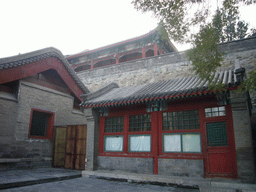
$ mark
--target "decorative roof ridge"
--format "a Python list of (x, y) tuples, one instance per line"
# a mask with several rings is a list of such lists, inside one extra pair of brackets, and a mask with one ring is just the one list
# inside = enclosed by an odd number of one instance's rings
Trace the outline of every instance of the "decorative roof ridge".
[(109, 84), (94, 92), (92, 92), (87, 94), (83, 94), (79, 97), (83, 98), (84, 103), (87, 100), (94, 98), (96, 98), (114, 89), (115, 88), (119, 88), (118, 84), (114, 82), (113, 82)]
[(156, 28), (147, 33), (143, 35), (132, 38), (122, 41), (108, 45), (101, 47), (91, 50), (90, 50), (86, 52), (79, 53), (68, 56), (66, 56), (66, 59), (71, 59), (71, 58), (80, 56), (90, 53), (106, 49), (111, 47), (118, 46), (118, 45), (134, 41), (140, 39), (141, 39), (150, 35), (157, 31), (158, 31), (158, 27), (156, 27)]
[(28, 64), (33, 62), (37, 61), (51, 57), (54, 57), (60, 60), (63, 64), (66, 69), (75, 81), (80, 88), (86, 93), (88, 93), (90, 92), (87, 88), (81, 81), (76, 74), (72, 68), (69, 64), (67, 60), (59, 50), (53, 47), (48, 47), (50, 48), (46, 48), (27, 53), (9, 57), (3, 58), (0, 59), (0, 70), (4, 69), (5, 68), (10, 68)]

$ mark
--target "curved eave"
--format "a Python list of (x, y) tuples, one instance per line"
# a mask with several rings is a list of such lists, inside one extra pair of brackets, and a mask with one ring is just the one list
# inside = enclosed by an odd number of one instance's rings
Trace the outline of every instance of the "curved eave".
[(65, 58), (60, 51), (54, 48), (50, 47), (51, 48), (47, 48), (32, 52), (11, 57), (4, 58), (0, 59), (0, 84), (28, 77), (47, 70), (52, 69), (56, 70), (61, 77), (70, 89), (80, 99), (80, 95), (84, 93), (89, 93), (89, 91), (77, 76)]
[(70, 59), (81, 56), (86, 55), (91, 53), (100, 51), (106, 49), (112, 48), (113, 47), (118, 46), (122, 44), (128, 43), (139, 40), (145, 38), (154, 33), (157, 31), (157, 28), (153, 30), (148, 33), (138, 37), (133, 38), (123, 41), (109, 45), (105, 46), (92, 50), (82, 53), (77, 54), (70, 56), (66, 57), (66, 59)]
[[(92, 103), (89, 102), (82, 105), (82, 107), (87, 108), (91, 108), (110, 107), (116, 107), (130, 105), (145, 103), (153, 101), (168, 100), (174, 100), (181, 99), (192, 98), (204, 95), (210, 95), (214, 94), (214, 91), (212, 90), (205, 90), (201, 91), (197, 91), (189, 93), (188, 92), (183, 94), (168, 94), (161, 96), (154, 96), (137, 99), (127, 99), (112, 101), (94, 102), (96, 103), (90, 102)], [(227, 89), (229, 90), (237, 88), (235, 87), (231, 87)]]

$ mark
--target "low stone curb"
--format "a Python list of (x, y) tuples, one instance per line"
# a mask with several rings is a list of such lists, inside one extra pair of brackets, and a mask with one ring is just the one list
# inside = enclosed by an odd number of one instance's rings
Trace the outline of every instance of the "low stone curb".
[(65, 176), (53, 177), (42, 179), (37, 179), (24, 181), (14, 182), (11, 181), (8, 183), (9, 182), (5, 183), (0, 183), (0, 190), (5, 189), (7, 189), (12, 188), (25, 186), (39, 184), (51, 182), (66, 180), (71, 179), (82, 177), (82, 174), (77, 174), (73, 175)]
[(225, 182), (224, 178), (223, 181), (214, 181), (210, 179), (198, 178), (179, 177), (175, 176), (152, 175), (143, 174), (123, 173), (112, 173), (101, 171), (82, 171), (82, 176), (85, 177), (94, 177), (102, 179), (117, 180), (131, 182), (140, 182), (156, 184), (156, 183), (161, 185), (174, 186), (198, 189), (202, 192), (217, 192), (215, 191), (222, 192), (256, 192), (256, 184), (238, 183), (234, 181), (229, 182)]

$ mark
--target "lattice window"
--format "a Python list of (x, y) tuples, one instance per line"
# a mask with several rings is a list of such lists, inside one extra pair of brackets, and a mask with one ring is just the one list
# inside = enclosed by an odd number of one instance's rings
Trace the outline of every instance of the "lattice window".
[(210, 117), (225, 116), (226, 114), (225, 107), (223, 106), (220, 107), (208, 108), (205, 109), (205, 117)]
[(122, 116), (118, 116), (120, 117), (106, 117), (105, 122), (105, 130), (104, 130), (106, 133), (111, 132), (123, 132), (124, 122), (124, 117)]
[(207, 123), (207, 133), (208, 145), (211, 146), (228, 146), (228, 140), (226, 127), (226, 123), (224, 122), (217, 122), (213, 123)]
[(163, 115), (163, 130), (179, 130), (196, 129), (200, 129), (199, 116), (199, 111), (197, 110), (190, 110), (192, 111), (187, 111), (169, 112), (164, 112)]
[(149, 114), (143, 114), (141, 115), (131, 115), (129, 118), (129, 131), (132, 132), (149, 131), (151, 131), (151, 115)]

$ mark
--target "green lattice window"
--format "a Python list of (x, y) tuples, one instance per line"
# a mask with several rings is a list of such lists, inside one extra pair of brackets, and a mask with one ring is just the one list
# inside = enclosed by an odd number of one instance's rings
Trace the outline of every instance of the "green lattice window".
[(224, 106), (220, 106), (222, 107), (207, 108), (205, 110), (205, 117), (211, 117), (224, 116), (226, 115), (225, 108)]
[(149, 131), (151, 131), (151, 115), (149, 114), (143, 114), (141, 115), (131, 115), (129, 118), (129, 131), (132, 132)]
[(224, 122), (217, 122), (213, 123), (207, 123), (207, 135), (208, 145), (211, 146), (228, 146), (228, 140), (227, 136), (226, 123)]
[(124, 122), (124, 117), (122, 116), (118, 116), (120, 117), (106, 117), (105, 120), (105, 130), (103, 131), (108, 132), (123, 132)]
[(200, 129), (199, 116), (199, 111), (197, 110), (190, 110), (192, 111), (187, 111), (169, 112), (164, 112), (163, 115), (163, 130), (179, 130), (196, 129)]

